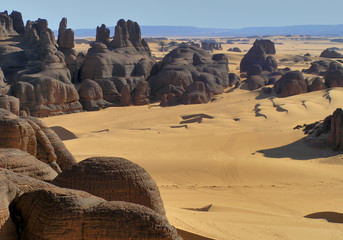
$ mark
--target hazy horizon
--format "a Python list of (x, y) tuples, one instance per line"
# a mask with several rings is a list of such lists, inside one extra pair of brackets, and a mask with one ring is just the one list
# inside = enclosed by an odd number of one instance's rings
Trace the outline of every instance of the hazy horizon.
[(42, 0), (36, 0), (28, 2), (21, 0), (17, 0), (14, 2), (6, 2), (2, 4), (1, 12), (16, 10), (22, 13), (24, 21), (44, 18), (48, 20), (50, 29), (58, 29), (60, 20), (65, 16), (68, 20), (68, 27), (75, 29), (82, 29), (95, 28), (103, 23), (109, 26), (115, 26), (118, 19), (131, 19), (145, 26), (186, 26), (203, 28), (236, 29), (250, 27), (271, 27), (305, 25), (336, 25), (343, 24), (343, 18), (339, 18), (343, 5), (343, 1), (335, 0), (327, 1), (327, 5), (323, 5), (321, 1), (316, 0), (309, 3), (294, 0), (290, 0), (285, 3), (280, 4), (272, 0), (250, 1), (239, 2), (237, 1), (214, 0), (209, 3), (204, 4), (194, 0), (185, 1), (177, 0), (170, 2), (153, 0), (143, 1), (132, 0), (129, 4), (122, 2), (99, 0), (95, 3), (94, 1), (86, 0), (81, 3), (74, 1), (59, 0), (58, 5), (52, 5)]

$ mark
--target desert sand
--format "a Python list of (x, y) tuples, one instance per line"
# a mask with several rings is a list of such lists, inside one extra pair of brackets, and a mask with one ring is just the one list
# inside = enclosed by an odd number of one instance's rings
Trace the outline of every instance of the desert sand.
[[(343, 156), (325, 147), (326, 136), (317, 137), (308, 137), (300, 130), (294, 130), (295, 126), (322, 120), (337, 108), (342, 107), (343, 97), (343, 88), (335, 88), (284, 98), (263, 95), (260, 90), (248, 91), (243, 86), (239, 89), (227, 89), (224, 94), (216, 96), (216, 100), (208, 104), (194, 105), (184, 105), (163, 108), (156, 104), (145, 106), (110, 108), (95, 112), (86, 112), (46, 118), (41, 119), (58, 133), (71, 153), (80, 161), (92, 156), (114, 156), (126, 158), (144, 167), (156, 181), (159, 187), (169, 220), (181, 232), (185, 239), (343, 239)], [(280, 67), (289, 67), (293, 70), (307, 68), (310, 64), (302, 61), (295, 63), (292, 59), (310, 52), (313, 60), (317, 60), (321, 51), (328, 47), (337, 47), (338, 43), (331, 43), (327, 40), (308, 41), (299, 39), (275, 37), (274, 41), (284, 43), (276, 46), (278, 61), (285, 58), (292, 60), (282, 62)], [(223, 52), (228, 54), (230, 71), (238, 73), (239, 62), (245, 53), (234, 53), (225, 51), (230, 47), (238, 46), (243, 50), (248, 50), (255, 39), (251, 39), (251, 44), (243, 45), (223, 44)], [(161, 53), (157, 52), (158, 46), (152, 44), (151, 48), (156, 55)]]

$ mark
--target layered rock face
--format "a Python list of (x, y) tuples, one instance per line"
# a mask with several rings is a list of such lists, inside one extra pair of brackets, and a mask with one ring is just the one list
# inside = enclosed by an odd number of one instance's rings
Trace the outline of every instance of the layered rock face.
[[(152, 96), (157, 99), (174, 99), (176, 104), (180, 103), (183, 94), (187, 91), (189, 86), (194, 82), (198, 81), (204, 83), (207, 96), (214, 95), (223, 93), (223, 88), (229, 86), (228, 67), (228, 58), (223, 54), (217, 54), (212, 56), (205, 51), (195, 47), (179, 47), (165, 56), (162, 62), (160, 71), (155, 75), (149, 78), (149, 84), (150, 82)], [(192, 89), (197, 91), (201, 90), (201, 85)], [(200, 103), (197, 99), (195, 103)], [(167, 97), (163, 95), (170, 95)], [(172, 105), (168, 103), (167, 105)]]
[(12, 171), (16, 173), (24, 175), (35, 178), (42, 181), (46, 181), (50, 182), (57, 176), (57, 172), (54, 170), (47, 164), (40, 161), (33, 156), (29, 154), (18, 149), (4, 149), (0, 148), (0, 168), (4, 168)]
[(61, 173), (53, 182), (57, 186), (62, 187), (76, 189), (85, 191), (109, 201), (121, 201), (139, 204), (150, 208), (163, 216), (165, 215), (165, 212), (162, 200), (157, 185), (148, 173), (141, 167), (123, 158), (97, 157), (84, 160)]
[(32, 117), (25, 117), (21, 118), (3, 109), (0, 109), (0, 148), (16, 148), (28, 153), (35, 157), (41, 161), (49, 164), (55, 171), (60, 172), (70, 167), (76, 163), (75, 159), (68, 151), (63, 143), (56, 134), (41, 121)]
[(11, 54), (0, 55), (0, 63), (2, 66), (1, 57), (5, 63), (8, 59), (10, 62), (18, 60), (18, 69), (11, 75), (12, 68), (5, 64), (5, 73), (7, 72), (10, 77), (9, 83), (12, 84), (10, 89), (9, 94), (20, 99), (21, 109), (33, 116), (41, 117), (81, 111), (82, 107), (78, 101), (79, 97), (75, 88), (71, 81), (70, 73), (66, 66), (63, 54), (57, 50), (53, 32), (48, 27), (47, 20), (40, 19), (35, 22), (28, 22), (26, 27), (25, 40), (17, 49), (11, 49)]

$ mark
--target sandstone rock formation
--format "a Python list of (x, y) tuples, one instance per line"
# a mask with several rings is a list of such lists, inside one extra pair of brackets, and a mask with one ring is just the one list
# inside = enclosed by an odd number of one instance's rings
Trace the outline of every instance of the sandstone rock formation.
[(19, 236), (16, 226), (12, 220), (14, 216), (10, 213), (9, 209), (11, 204), (15, 198), (19, 197), (23, 193), (31, 191), (34, 189), (51, 188), (55, 188), (54, 186), (45, 182), (23, 175), (14, 173), (14, 172), (1, 168), (0, 169), (0, 239), (13, 240), (18, 240)]
[(226, 51), (235, 52), (242, 52), (242, 50), (240, 48), (236, 47), (232, 48), (230, 48)]
[[(81, 111), (82, 107), (78, 100), (79, 97), (75, 88), (71, 83), (71, 78), (70, 73), (66, 67), (63, 54), (56, 49), (56, 44), (53, 32), (48, 27), (47, 21), (43, 19), (39, 19), (35, 22), (28, 22), (26, 28), (25, 36), (15, 48), (8, 45), (0, 45), (0, 61), (0, 67), (2, 67), (7, 78), (9, 84), (12, 84), (8, 94), (20, 99), (21, 110), (27, 111), (30, 115), (42, 117), (61, 114)], [(6, 49), (4, 52), (1, 49)]]
[(60, 169), (64, 170), (76, 163), (75, 158), (71, 155), (57, 135), (42, 122), (36, 118), (30, 117), (19, 118), (19, 117), (3, 109), (0, 109), (0, 148), (14, 148), (22, 150), (34, 156), (41, 161), (49, 164), (55, 171), (60, 172)]
[[(343, 69), (341, 68), (337, 68), (333, 66), (333, 67), (326, 72), (324, 77), (325, 81), (325, 85), (329, 88), (334, 87), (342, 87), (343, 85)], [(330, 65), (331, 67), (331, 64)]]
[(248, 69), (250, 65), (259, 65), (262, 69), (263, 70), (271, 72), (277, 71), (278, 67), (277, 62), (273, 56), (267, 56), (271, 54), (273, 54), (272, 55), (276, 53), (274, 43), (270, 40), (263, 39), (261, 40), (257, 40), (255, 41), (253, 46), (245, 55), (241, 61), (240, 66), (240, 71), (243, 72), (247, 72)]
[(309, 74), (321, 75), (321, 76), (325, 75), (325, 74), (327, 71), (331, 62), (333, 62), (333, 60), (323, 59), (325, 60), (320, 60), (312, 62), (310, 68), (308, 69), (304, 69), (303, 72)]
[(312, 92), (314, 91), (318, 91), (326, 88), (325, 85), (325, 84), (324, 80), (320, 77), (314, 77), (316, 78), (312, 79), (308, 86), (308, 91)]
[(12, 11), (10, 15), (11, 20), (12, 18), (13, 24), (13, 29), (19, 34), (24, 34), (25, 32), (25, 28), (23, 20), (22, 15), (20, 12), (16, 11)]
[(164, 239), (168, 240), (181, 239), (174, 228), (160, 215), (146, 207), (134, 204), (122, 202), (107, 202), (102, 199), (80, 191), (55, 188), (57, 189), (39, 190), (24, 194), (12, 203), (12, 212), (18, 213), (20, 221), (15, 222), (22, 230), (21, 235), (21, 239), (90, 239), (88, 240), (97, 238), (106, 240), (115, 239)]
[(7, 110), (12, 113), (16, 115), (19, 115), (20, 104), (19, 103), (19, 99), (12, 96), (4, 95), (0, 95), (0, 108)]
[(110, 46), (113, 48), (119, 48), (132, 47), (132, 46), (141, 54), (151, 56), (151, 52), (149, 47), (145, 40), (141, 38), (141, 31), (139, 25), (135, 22), (128, 20), (127, 23), (124, 19), (120, 19), (117, 23), (116, 27), (115, 28), (115, 32), (114, 39), (110, 42)]
[(7, 37), (11, 35), (15, 35), (18, 33), (14, 30), (13, 25), (13, 21), (11, 17), (9, 16), (7, 11), (3, 12), (0, 12), (0, 38), (5, 37)]
[(107, 25), (103, 24), (99, 27), (99, 25), (96, 30), (96, 41), (99, 42), (106, 44), (107, 44), (111, 41), (109, 41), (110, 37), (110, 30), (105, 26)]
[(251, 65), (256, 64), (262, 67), (263, 65), (264, 67), (265, 61), (267, 56), (265, 51), (264, 48), (258, 45), (254, 45), (245, 55), (241, 61), (240, 66), (240, 71), (242, 72), (246, 72), (250, 64)]
[(320, 55), (320, 57), (329, 58), (343, 58), (343, 55), (340, 53), (334, 50), (327, 49), (323, 51)]
[(66, 18), (62, 18), (62, 19), (59, 26), (58, 34), (58, 38), (57, 43), (60, 48), (65, 48), (70, 49), (74, 48), (74, 32), (71, 28), (67, 29), (67, 20)]
[(308, 92), (307, 91), (307, 85), (301, 72), (299, 71), (290, 71), (292, 72), (288, 72), (281, 77), (279, 81), (277, 81), (274, 85), (274, 89), (277, 94), (280, 94), (281, 97), (285, 97), (299, 94)]
[(343, 110), (340, 108), (339, 108), (335, 110), (331, 118), (331, 122), (330, 133), (328, 140), (328, 142), (333, 149), (336, 150), (342, 150), (343, 148)]
[(102, 89), (99, 84), (95, 81), (87, 79), (83, 81), (82, 82), (79, 90), (80, 102), (82, 105), (84, 110), (89, 111), (95, 111), (101, 109), (106, 108), (113, 105), (103, 99), (103, 94)]
[(49, 165), (40, 161), (33, 156), (29, 154), (18, 149), (4, 149), (0, 148), (0, 168), (4, 168), (19, 174), (25, 175), (42, 181), (46, 181), (50, 182), (57, 176), (57, 172), (52, 169)]
[(260, 46), (265, 50), (266, 54), (276, 54), (275, 46), (274, 42), (270, 41), (272, 40), (266, 39), (256, 39), (254, 43), (254, 46)]
[[(85, 57), (81, 71), (81, 81), (88, 79), (94, 80), (99, 84), (102, 89), (105, 100), (116, 105), (131, 105), (133, 100), (133, 104), (141, 105), (145, 102), (148, 103), (149, 91), (146, 83), (139, 83), (145, 81), (149, 76), (157, 71), (157, 65), (155, 60), (150, 57), (151, 53), (149, 47), (141, 36), (140, 28), (138, 24), (130, 20), (126, 21), (120, 19), (117, 24), (114, 38), (111, 42), (107, 44), (101, 41), (93, 42)], [(103, 29), (99, 28), (100, 33)], [(124, 95), (122, 97), (122, 91)]]
[(223, 49), (221, 45), (221, 44), (214, 40), (205, 40), (201, 42), (201, 48), (204, 50), (210, 51), (217, 50), (221, 50)]
[(165, 56), (162, 62), (160, 71), (155, 75), (149, 78), (149, 82), (151, 87), (152, 95), (155, 99), (162, 99), (164, 95), (173, 94), (175, 98), (176, 104), (180, 103), (182, 95), (193, 82), (199, 81), (205, 83), (206, 92), (214, 95), (223, 93), (223, 88), (228, 87), (229, 83), (228, 72), (228, 58), (223, 54), (217, 54), (212, 56), (205, 51), (195, 47), (179, 47)]
[(88, 192), (96, 196), (101, 197), (109, 201), (124, 201), (139, 204), (150, 208), (163, 216), (165, 215), (165, 211), (163, 205), (157, 185), (147, 172), (141, 167), (134, 163), (122, 158), (98, 157), (94, 157), (82, 161), (61, 173), (53, 182), (56, 186), (81, 190)]

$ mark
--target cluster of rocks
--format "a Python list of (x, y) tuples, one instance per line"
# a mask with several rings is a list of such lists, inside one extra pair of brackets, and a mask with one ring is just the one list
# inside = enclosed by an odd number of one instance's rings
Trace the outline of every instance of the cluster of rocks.
[[(343, 86), (343, 67), (339, 62), (332, 60), (321, 60), (311, 63), (310, 69), (305, 69), (301, 72), (299, 71), (292, 71), (288, 68), (284, 69), (277, 69), (277, 63), (274, 57), (267, 54), (276, 54), (275, 47), (272, 41), (268, 40), (256, 40), (253, 46), (243, 58), (240, 65), (241, 67), (241, 72), (246, 72), (242, 74), (247, 76), (247, 85), (249, 90), (253, 90), (258, 89), (267, 85), (273, 85), (273, 89), (269, 88), (269, 92), (273, 91), (281, 97), (285, 97), (308, 92), (316, 91), (332, 87)], [(319, 76), (306, 79), (302, 73), (302, 72), (307, 74), (314, 74)]]
[[(65, 57), (63, 53), (58, 51), (55, 37), (46, 20), (42, 19), (35, 21), (27, 21), (24, 32), (19, 35), (15, 34), (0, 43), (0, 65), (2, 70), (0, 76), (6, 75), (7, 91), (1, 93), (19, 98), (21, 110), (26, 112), (27, 115), (42, 117), (65, 113), (69, 113), (82, 111), (82, 107), (79, 101), (79, 97), (75, 86), (72, 84), (70, 72), (66, 66)], [(18, 32), (22, 32), (22, 21), (21, 14), (17, 12), (13, 12), (9, 17), (13, 16), (13, 21), (8, 21), (10, 25), (9, 29), (16, 28)], [(64, 41), (61, 37), (61, 42)], [(6, 14), (1, 14), (7, 16)]]
[(214, 95), (223, 93), (224, 89), (229, 86), (228, 61), (227, 57), (223, 54), (216, 54), (212, 56), (207, 52), (196, 47), (185, 46), (175, 49), (165, 56), (162, 61), (159, 72), (148, 79), (151, 89), (152, 97), (156, 100), (161, 100), (161, 106), (170, 106), (180, 104), (185, 104), (206, 103), (210, 101)]
[(204, 50), (210, 51), (217, 50), (221, 50), (223, 49), (221, 43), (216, 42), (218, 41), (212, 40), (205, 40), (201, 42), (201, 48)]
[(4, 109), (0, 109), (0, 239), (16, 240), (21, 239), (109, 239), (182, 239), (167, 220), (162, 200), (156, 183), (144, 169), (136, 164), (122, 158), (108, 157), (93, 157), (77, 163), (73, 157), (56, 134), (41, 121), (33, 117), (20, 117)]
[(226, 51), (235, 52), (242, 52), (242, 50), (241, 49), (237, 47), (232, 47), (234, 48), (230, 48)]

